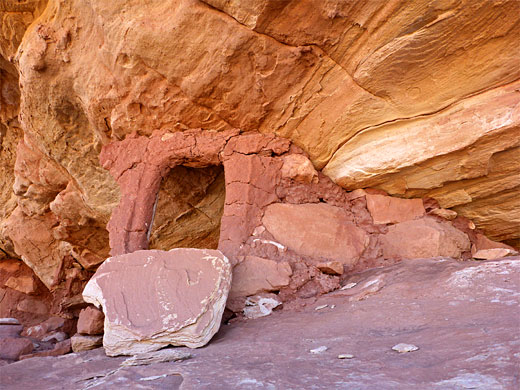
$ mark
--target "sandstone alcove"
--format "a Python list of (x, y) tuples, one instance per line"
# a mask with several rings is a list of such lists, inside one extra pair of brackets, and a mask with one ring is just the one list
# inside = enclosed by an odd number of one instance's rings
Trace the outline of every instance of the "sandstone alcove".
[(158, 196), (157, 205), (150, 236), (150, 249), (156, 249), (167, 250), (180, 247), (189, 248), (204, 248), (217, 249), (219, 240), (221, 220), (224, 208), (225, 196), (224, 169), (222, 165), (203, 168), (193, 168), (181, 166), (174, 167), (162, 181)]

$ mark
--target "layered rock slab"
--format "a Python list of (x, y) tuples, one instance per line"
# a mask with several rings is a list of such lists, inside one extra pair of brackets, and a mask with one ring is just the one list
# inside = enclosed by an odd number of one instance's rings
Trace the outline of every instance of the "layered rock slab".
[(218, 330), (231, 283), (231, 267), (228, 260), (220, 251), (178, 248), (170, 251), (145, 250), (117, 256), (107, 259), (86, 286), (83, 296), (86, 301), (103, 308), (105, 316), (103, 345), (108, 356), (137, 354), (157, 350), (168, 345), (179, 346), (183, 345), (192, 348), (204, 346)]

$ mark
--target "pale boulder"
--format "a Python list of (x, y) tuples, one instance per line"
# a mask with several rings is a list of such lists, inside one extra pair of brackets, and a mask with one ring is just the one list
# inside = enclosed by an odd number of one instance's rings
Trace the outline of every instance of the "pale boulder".
[(219, 328), (231, 283), (231, 267), (227, 258), (219, 250), (193, 249), (178, 248), (168, 251), (144, 250), (109, 258), (102, 264), (85, 288), (83, 295), (85, 301), (102, 307), (105, 314), (104, 335), (103, 344), (107, 355), (111, 356), (136, 354), (153, 351), (169, 345), (196, 348), (207, 344)]
[(421, 219), (403, 222), (389, 227), (388, 233), (381, 236), (381, 241), (383, 249), (383, 254), (384, 258), (405, 259), (428, 258), (443, 256), (444, 257), (460, 258), (462, 252), (470, 251), (470, 242), (468, 236), (452, 226), (448, 223), (439, 222), (430, 217), (426, 217)]

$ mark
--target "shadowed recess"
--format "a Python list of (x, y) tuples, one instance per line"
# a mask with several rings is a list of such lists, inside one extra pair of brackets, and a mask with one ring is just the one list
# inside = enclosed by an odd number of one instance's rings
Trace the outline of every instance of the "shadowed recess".
[(220, 233), (220, 227), (225, 198), (224, 170), (222, 166), (213, 166), (206, 168), (190, 168), (182, 166), (176, 166), (171, 170), (166, 178), (162, 181), (157, 203), (157, 207), (150, 237), (150, 249), (168, 250), (173, 248), (184, 247), (217, 249)]

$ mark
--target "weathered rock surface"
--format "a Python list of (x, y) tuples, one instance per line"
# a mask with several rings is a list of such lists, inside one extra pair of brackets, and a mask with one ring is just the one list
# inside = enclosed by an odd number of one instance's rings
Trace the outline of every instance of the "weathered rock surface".
[[(0, 3), (0, 259), (20, 259), (32, 269), (38, 280), (35, 292), (27, 275), (13, 275), (8, 287), (0, 277), (0, 315), (13, 315), (35, 323), (57, 313), (75, 318), (82, 307), (81, 290), (111, 250), (106, 226), (112, 216), (134, 247), (129, 249), (187, 247), (219, 248), (237, 265), (239, 256), (254, 255), (280, 262), (279, 249), (296, 272), (281, 296), (314, 295), (330, 290), (338, 281), (314, 274), (312, 266), (325, 260), (342, 261), (350, 272), (395, 261), (384, 255), (381, 246), (386, 226), (374, 226), (373, 221), (404, 222), (400, 213), (371, 221), (364, 198), (352, 199), (324, 180), (324, 173), (347, 190), (375, 187), (402, 198), (436, 198), (440, 208), (430, 214), (457, 221), (453, 212), (471, 219), (488, 237), (520, 247), (519, 154), (520, 3), (516, 0), (355, 2), (310, 0), (305, 2), (194, 0), (170, 0), (159, 2), (32, 0)], [(332, 248), (307, 248), (293, 230), (288, 245), (268, 232), (251, 240), (252, 230), (262, 225), (263, 210), (273, 203), (289, 203), (301, 208), (317, 202), (345, 209), (354, 246), (341, 260)], [(195, 129), (215, 139), (242, 131), (253, 134), (249, 141), (236, 141), (224, 152), (214, 143), (177, 143), (181, 132), (188, 134)], [(156, 166), (163, 137), (178, 147), (180, 159)], [(332, 229), (340, 217), (321, 212), (327, 238), (344, 234)], [(274, 146), (253, 135), (256, 131), (292, 140)], [(137, 188), (147, 187), (134, 211), (124, 207)], [(112, 150), (122, 158), (114, 169), (98, 159)], [(453, 252), (467, 259), (464, 248)]]
[[(189, 351), (193, 356), (190, 360), (138, 366), (121, 366), (125, 358), (107, 358), (101, 349), (57, 358), (35, 358), (0, 367), (0, 386), (5, 389), (33, 388), (37, 379), (39, 389), (73, 388), (128, 389), (209, 389), (214, 390), (268, 388), (279, 389), (300, 389), (312, 387), (321, 390), (352, 388), (363, 390), (384, 389), (394, 390), (420, 388), (447, 389), (509, 390), (518, 387), (518, 369), (520, 349), (520, 336), (517, 330), (520, 313), (520, 259), (516, 257), (499, 261), (461, 262), (450, 260), (405, 261), (385, 269), (372, 270), (351, 276), (347, 282), (357, 282), (356, 288), (382, 278), (383, 286), (379, 291), (360, 300), (354, 299), (364, 291), (350, 289), (325, 295), (295, 311), (274, 312), (268, 317), (227, 324), (207, 347), (194, 351), (177, 347), (172, 355), (179, 356)], [(416, 352), (400, 354), (390, 349), (399, 343), (412, 344), (420, 347)], [(307, 352), (323, 345), (329, 349), (318, 356)], [(316, 305), (335, 304), (334, 310), (314, 310)], [(354, 354), (354, 359), (337, 359), (340, 354)], [(268, 370), (258, 366), (261, 361), (270, 363)]]
[(342, 263), (333, 261), (332, 262), (328, 262), (322, 263), (317, 264), (317, 268), (321, 271), (328, 274), (335, 275), (342, 275), (344, 271), (344, 267)]
[[(503, 175), (513, 165), (517, 117), (511, 114), (519, 97), (513, 82), (518, 79), (518, 1), (434, 3), (425, 1), (382, 3), (304, 2), (279, 5), (267, 0), (254, 5), (239, 1), (232, 2), (188, 0), (138, 6), (134, 4), (72, 1), (61, 7), (55, 0), (31, 2), (25, 5), (7, 5), (3, 10), (7, 34), (2, 40), (2, 78), (8, 88), (3, 123), (7, 148), (22, 130), (32, 136), (37, 146), (66, 169), (98, 221), (105, 222), (117, 199), (117, 189), (110, 177), (95, 163), (100, 143), (132, 133), (150, 134), (155, 128), (175, 131), (198, 127), (221, 130), (233, 127), (270, 132), (289, 137), (310, 154), (315, 165), (346, 186), (367, 187), (367, 180), (406, 196), (415, 196), (413, 192), (432, 192), (440, 199), (454, 198), (460, 212), (477, 220), (495, 239), (516, 237), (513, 228), (519, 219), (511, 215), (504, 226), (499, 208), (492, 217), (482, 214), (483, 202), (488, 205), (501, 198), (506, 210), (519, 210), (512, 200), (503, 197), (519, 184), (516, 175)], [(153, 16), (159, 30), (145, 22)], [(500, 133), (503, 141), (487, 142)], [(495, 167), (497, 158), (510, 162)], [(15, 124), (20, 102), (22, 118)], [(15, 180), (12, 174), (7, 174), (8, 186)], [(194, 225), (200, 226), (200, 216), (194, 215)], [(478, 131), (472, 131), (468, 123), (478, 124)], [(173, 214), (182, 210), (181, 206), (170, 209)], [(213, 35), (214, 27), (219, 26), (220, 35)], [(19, 73), (22, 90), (16, 87)], [(131, 25), (140, 25), (140, 29), (127, 29)], [(12, 167), (14, 153), (7, 158)], [(196, 228), (187, 224), (187, 232)]]
[(183, 345), (193, 348), (205, 346), (218, 330), (231, 283), (231, 266), (221, 252), (214, 250), (190, 249), (174, 249), (168, 252), (153, 250), (136, 252), (107, 259), (88, 283), (83, 293), (86, 301), (103, 308), (105, 319), (103, 345), (108, 356), (127, 355), (153, 351), (169, 345)]

